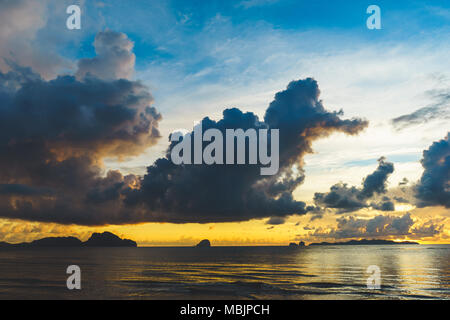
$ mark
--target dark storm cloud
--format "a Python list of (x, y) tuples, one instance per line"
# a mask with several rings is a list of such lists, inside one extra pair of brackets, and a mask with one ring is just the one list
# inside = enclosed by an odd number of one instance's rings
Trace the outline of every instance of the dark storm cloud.
[(153, 99), (147, 88), (139, 82), (126, 80), (103, 80), (89, 75), (80, 81), (72, 76), (61, 76), (48, 82), (30, 69), (8, 62), (11, 70), (7, 73), (0, 72), (0, 215), (4, 217), (41, 221), (95, 225), (141, 221), (138, 210), (134, 211), (123, 209), (123, 191), (139, 186), (139, 179), (132, 175), (123, 177), (120, 172), (112, 171), (103, 176), (102, 161), (104, 157), (122, 157), (140, 154), (160, 138), (158, 127), (161, 116), (151, 105)]
[(360, 197), (364, 198), (368, 198), (372, 197), (374, 193), (382, 194), (386, 192), (386, 185), (388, 176), (393, 173), (394, 169), (394, 164), (385, 161), (385, 157), (381, 157), (378, 161), (379, 164), (376, 170), (371, 174), (366, 177), (363, 182), (363, 189), (361, 190)]
[(18, 65), (10, 60), (4, 60), (7, 65), (13, 70), (6, 73), (0, 73), (0, 92), (5, 95), (1, 98), (6, 98), (6, 94), (10, 94), (16, 92), (24, 83), (29, 82), (42, 80), (39, 74), (33, 72), (30, 67), (23, 67)]
[(450, 136), (450, 131), (445, 138), (433, 143), (429, 148), (423, 152), (423, 157), (421, 161), (424, 171), (420, 180), (415, 187), (416, 195), (418, 201), (417, 204), (419, 207), (434, 206), (441, 205), (450, 208), (450, 144), (449, 140)]
[[(140, 148), (153, 144), (159, 136), (157, 125), (160, 117), (150, 105), (153, 99), (144, 86), (137, 82), (132, 82), (125, 80), (117, 80), (109, 82), (90, 77), (81, 83), (71, 76), (63, 76), (50, 81), (38, 80), (31, 81), (25, 80), (17, 91), (12, 90), (4, 86), (0, 90), (2, 98), (0, 112), (0, 147), (13, 147), (22, 143), (33, 141), (39, 141), (61, 154), (65, 153), (78, 152), (89, 154), (99, 152), (104, 152), (109, 155), (125, 155), (136, 152)], [(5, 75), (0, 73), (0, 85), (5, 83), (1, 78), (13, 78), (14, 70)], [(20, 78), (20, 74), (16, 73), (16, 78)]]
[(20, 184), (0, 184), (0, 195), (20, 195), (33, 196), (46, 195), (50, 195), (54, 193), (51, 189), (43, 188), (36, 188)]
[[(0, 214), (5, 217), (65, 223), (96, 224), (121, 223), (125, 220), (135, 221), (131, 212), (121, 212), (121, 192), (138, 184), (137, 179), (132, 176), (123, 177), (120, 173), (109, 172), (104, 178), (100, 166), (103, 157), (119, 157), (138, 154), (155, 143), (160, 136), (157, 126), (161, 116), (150, 105), (153, 99), (146, 88), (139, 83), (126, 80), (105, 81), (90, 77), (81, 82), (70, 76), (60, 77), (50, 81), (45, 81), (36, 77), (22, 77), (19, 72), (12, 71), (7, 74), (0, 74), (0, 99), (0, 180), (2, 184), (0, 195), (2, 197)], [(39, 198), (35, 197), (41, 192), (50, 189), (56, 191)], [(22, 83), (16, 91), (17, 83)], [(3, 199), (6, 195), (12, 199)]]
[(435, 90), (429, 93), (435, 101), (434, 103), (428, 106), (419, 109), (409, 114), (406, 114), (393, 119), (391, 121), (394, 127), (399, 130), (406, 128), (411, 126), (429, 122), (435, 120), (450, 119), (450, 90), (446, 89), (447, 90)]
[(121, 192), (136, 181), (137, 177), (133, 175), (129, 175), (124, 177), (122, 175), (119, 171), (109, 171), (104, 179), (98, 179), (92, 187), (86, 194), (86, 201), (89, 203), (99, 204), (114, 200), (119, 199)]
[(350, 212), (359, 210), (368, 206), (365, 201), (361, 200), (359, 196), (362, 191), (354, 186), (350, 187), (347, 184), (339, 183), (334, 185), (333, 185), (328, 193), (315, 193), (314, 198), (316, 205), (324, 207), (334, 209), (338, 209), (338, 213)]
[(363, 179), (362, 187), (349, 186), (344, 183), (340, 183), (333, 185), (328, 193), (315, 193), (314, 199), (316, 206), (325, 208), (336, 209), (338, 213), (352, 212), (363, 208), (372, 207), (372, 208), (384, 211), (392, 211), (395, 209), (393, 204), (388, 197), (383, 198), (381, 203), (372, 202), (370, 205), (367, 200), (371, 198), (376, 194), (382, 194), (386, 193), (387, 179), (394, 170), (394, 166), (383, 157), (378, 160), (378, 166), (375, 171)]
[(312, 142), (335, 132), (342, 132), (355, 135), (367, 126), (367, 122), (359, 119), (341, 120), (342, 112), (330, 112), (325, 109), (319, 99), (320, 92), (316, 81), (310, 78), (304, 80), (294, 81), (289, 84), (286, 90), (277, 93), (265, 113), (264, 121), (260, 121), (257, 116), (250, 112), (245, 113), (236, 108), (224, 110), (222, 120), (215, 121), (205, 117), (202, 121), (203, 130), (216, 128), (223, 132), (227, 129), (243, 128), (245, 130), (251, 128), (280, 129), (280, 170), (276, 176), (260, 176), (260, 165), (175, 165), (170, 161), (169, 156), (173, 144), (169, 149), (165, 158), (158, 159), (148, 170), (141, 182), (141, 187), (130, 191), (127, 195), (126, 203), (131, 207), (139, 207), (152, 213), (151, 219), (156, 221), (183, 222), (204, 222), (239, 221), (267, 217), (282, 217), (292, 214), (305, 214), (308, 210), (304, 203), (293, 199), (292, 192), (304, 180), (303, 167), (303, 155), (312, 152)]

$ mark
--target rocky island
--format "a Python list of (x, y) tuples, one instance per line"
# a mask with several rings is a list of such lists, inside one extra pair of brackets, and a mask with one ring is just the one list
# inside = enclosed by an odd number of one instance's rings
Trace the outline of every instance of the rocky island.
[(83, 246), (92, 247), (138, 247), (135, 241), (128, 239), (122, 239), (116, 235), (112, 233), (108, 232), (101, 233), (93, 233), (87, 241), (83, 243)]
[(417, 245), (420, 243), (409, 241), (397, 242), (390, 240), (373, 239), (371, 240), (363, 239), (361, 240), (352, 240), (344, 242), (336, 242), (332, 243), (328, 242), (312, 243), (308, 246), (324, 246), (343, 245)]
[(207, 239), (205, 239), (201, 241), (194, 247), (203, 248), (207, 248), (211, 247), (211, 244), (209, 240)]
[(301, 240), (298, 244), (294, 242), (291, 242), (289, 245), (289, 247), (305, 247), (305, 243), (302, 241)]
[(122, 239), (116, 235), (110, 232), (104, 232), (102, 233), (93, 233), (87, 241), (83, 242), (75, 237), (52, 237), (44, 238), (30, 242), (12, 244), (5, 242), (0, 242), (0, 248), (16, 248), (47, 247), (137, 247), (137, 243), (135, 241), (127, 239)]

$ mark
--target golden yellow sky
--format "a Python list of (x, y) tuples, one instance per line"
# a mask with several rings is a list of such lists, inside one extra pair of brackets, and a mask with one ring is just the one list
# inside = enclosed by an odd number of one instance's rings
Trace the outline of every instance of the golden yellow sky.
[[(203, 239), (209, 239), (213, 245), (221, 246), (234, 245), (286, 245), (292, 242), (304, 241), (307, 243), (325, 241), (343, 241), (348, 239), (319, 238), (312, 235), (313, 231), (319, 228), (326, 231), (336, 227), (336, 219), (341, 216), (334, 214), (327, 214), (321, 219), (310, 221), (312, 215), (308, 214), (303, 216), (290, 216), (284, 224), (271, 226), (266, 223), (268, 219), (262, 219), (236, 223), (181, 224), (161, 223), (146, 223), (134, 225), (112, 225), (100, 227), (90, 227), (71, 225), (67, 226), (53, 223), (43, 223), (4, 219), (0, 219), (0, 241), (15, 242), (32, 241), (43, 237), (74, 236), (86, 241), (92, 232), (110, 231), (122, 237), (133, 239), (141, 246), (191, 246)], [(431, 207), (419, 209), (415, 208), (409, 211), (414, 222), (413, 228), (420, 225), (426, 221), (432, 220), (444, 225), (442, 232), (438, 235), (431, 237), (397, 236), (379, 237), (384, 239), (417, 241), (421, 243), (450, 243), (450, 210), (442, 207)], [(383, 213), (372, 210), (360, 210), (356, 216), (362, 219), (369, 219)], [(406, 211), (396, 211), (391, 215), (402, 216)]]

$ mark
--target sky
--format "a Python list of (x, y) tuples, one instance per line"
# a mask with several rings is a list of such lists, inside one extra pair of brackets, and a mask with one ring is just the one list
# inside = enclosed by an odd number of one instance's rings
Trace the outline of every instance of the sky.
[[(146, 246), (193, 245), (206, 237), (215, 245), (283, 245), (297, 241), (314, 242), (369, 238), (418, 241), (422, 243), (450, 243), (450, 148), (449, 144), (450, 102), (450, 8), (447, 1), (305, 1), (295, 0), (191, 1), (102, 1), (0, 0), (0, 241), (19, 242), (50, 236), (76, 236), (84, 240), (93, 232), (108, 230)], [(174, 166), (167, 157), (170, 133), (180, 129), (191, 131), (197, 120), (213, 128), (280, 128), (280, 172), (272, 178), (261, 177), (254, 166)], [(68, 5), (81, 7), (81, 29), (69, 30), (66, 25)], [(381, 9), (381, 29), (367, 29), (368, 7), (375, 4)]]

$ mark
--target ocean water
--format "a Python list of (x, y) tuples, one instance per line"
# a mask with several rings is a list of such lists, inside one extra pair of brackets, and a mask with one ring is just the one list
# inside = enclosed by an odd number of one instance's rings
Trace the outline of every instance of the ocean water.
[[(300, 248), (278, 247), (237, 247), (185, 248), (71, 248), (0, 249), (0, 299), (450, 299), (450, 245), (404, 245), (360, 246), (325, 246)], [(81, 268), (81, 290), (68, 290), (66, 286), (66, 267), (75, 264)], [(366, 272), (368, 265), (377, 265), (381, 271), (381, 288), (377, 290), (367, 288), (366, 281), (369, 276)]]

